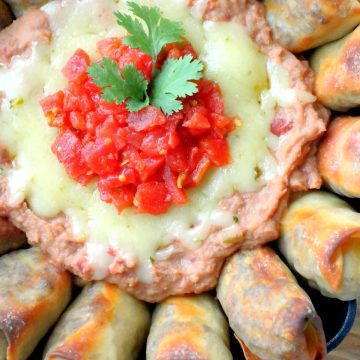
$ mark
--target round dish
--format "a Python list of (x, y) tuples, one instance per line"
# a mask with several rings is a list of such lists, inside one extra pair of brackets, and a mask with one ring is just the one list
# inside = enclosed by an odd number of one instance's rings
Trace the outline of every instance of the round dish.
[[(38, 123), (45, 122), (36, 106), (42, 96), (59, 89), (64, 84), (59, 71), (69, 56), (79, 44), (93, 53), (96, 40), (114, 32), (114, 19), (112, 13), (118, 6), (112, 1), (89, 0), (85, 1), (67, 0), (48, 4), (35, 14), (30, 12), (2, 34), (0, 46), (3, 50), (2, 62), (8, 67), (0, 70), (3, 87), (1, 142), (11, 155), (13, 162), (2, 177), (0, 189), (0, 212), (9, 217), (13, 223), (26, 232), (32, 244), (38, 245), (55, 260), (85, 280), (104, 279), (117, 284), (139, 298), (149, 301), (158, 301), (172, 294), (199, 293), (215, 286), (224, 259), (238, 249), (252, 247), (275, 239), (278, 235), (278, 220), (286, 206), (290, 190), (305, 190), (319, 187), (321, 182), (315, 166), (311, 145), (325, 130), (328, 112), (316, 102), (312, 94), (313, 78), (309, 68), (272, 40), (262, 4), (256, 1), (226, 2), (193, 2), (190, 9), (182, 2), (176, 3), (176, 11), (172, 10), (161, 0), (146, 3), (159, 6), (166, 16), (184, 21), (187, 38), (198, 51), (207, 68), (205, 75), (219, 83), (225, 99), (225, 110), (230, 115), (240, 116), (242, 123), (230, 136), (233, 164), (212, 174), (204, 186), (194, 191), (190, 196), (192, 207), (186, 205), (174, 208), (162, 218), (125, 211), (120, 217), (114, 209), (99, 201), (93, 187), (83, 188), (68, 179), (50, 151), (50, 144), (55, 132)], [(34, 85), (21, 89), (9, 85), (20, 75), (24, 81), (32, 82), (34, 72), (39, 75)], [(290, 119), (289, 131), (271, 133), (270, 128), (285, 118)], [(87, 6), (92, 6), (97, 18), (83, 17), (80, 28), (74, 25)], [(36, 29), (27, 33), (34, 37), (25, 42), (18, 39), (17, 30)], [(25, 103), (12, 109), (10, 102), (21, 95)], [(10, 35), (13, 39), (13, 48), (3, 45)], [(234, 91), (233, 77), (240, 82), (241, 89)], [(31, 151), (35, 144), (39, 150), (37, 155), (29, 155)], [(199, 34), (207, 35), (202, 49)], [(237, 57), (245, 60), (237, 65), (231, 59)], [(84, 201), (74, 205), (71, 199), (75, 197)], [(233, 56), (224, 58), (220, 55), (229, 51)], [(26, 53), (29, 58), (11, 56)], [(32, 121), (26, 114), (35, 111)], [(251, 72), (252, 66), (257, 66), (256, 74)], [(40, 67), (48, 69), (50, 77)], [(47, 60), (50, 55), (51, 61), (50, 69)], [(250, 159), (243, 164), (241, 158)], [(26, 131), (26, 127), (32, 127), (31, 132)], [(85, 209), (96, 209), (91, 213)]]

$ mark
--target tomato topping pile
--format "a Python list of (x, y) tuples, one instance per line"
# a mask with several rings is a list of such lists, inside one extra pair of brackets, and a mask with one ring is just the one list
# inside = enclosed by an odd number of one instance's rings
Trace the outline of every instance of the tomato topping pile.
[[(70, 177), (85, 186), (96, 177), (101, 200), (111, 203), (121, 212), (125, 208), (134, 206), (138, 212), (156, 214), (165, 213), (171, 204), (179, 205), (188, 202), (188, 197), (183, 189), (198, 186), (209, 168), (227, 165), (230, 161), (229, 149), (226, 137), (234, 128), (233, 119), (224, 116), (224, 103), (219, 86), (212, 81), (204, 79), (196, 81), (199, 89), (198, 93), (182, 99), (183, 109), (171, 115), (166, 115), (152, 104), (137, 112), (129, 112), (125, 104), (110, 103), (102, 98), (100, 89), (88, 75), (87, 70), (90, 64), (90, 57), (84, 50), (78, 49), (66, 64), (62, 71), (68, 82), (66, 88), (42, 99), (40, 103), (50, 126), (61, 129), (52, 146), (52, 150)], [(123, 45), (121, 38), (108, 38), (99, 42), (96, 47), (101, 56), (107, 57), (117, 62), (120, 70), (127, 64), (132, 63), (143, 74), (145, 79), (150, 79), (153, 67), (152, 58), (139, 50)], [(187, 54), (198, 57), (189, 43), (167, 45), (159, 55), (156, 65), (159, 69), (168, 57), (179, 58)]]

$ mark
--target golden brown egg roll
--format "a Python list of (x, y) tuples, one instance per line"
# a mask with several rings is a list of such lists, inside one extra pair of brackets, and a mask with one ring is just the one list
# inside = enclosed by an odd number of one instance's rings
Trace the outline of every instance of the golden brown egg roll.
[(9, 25), (12, 21), (12, 14), (10, 9), (6, 3), (2, 0), (0, 0), (0, 30), (1, 30)]
[(354, 27), (360, 23), (360, 3), (356, 0), (309, 0), (305, 1), (301, 0), (265, 0), (265, 4), (267, 12), (267, 19), (272, 29), (274, 37), (279, 43), (293, 52), (301, 52), (318, 46), (340, 38), (351, 31)]
[(310, 285), (319, 289), (324, 295), (345, 300), (350, 300), (360, 296), (360, 214), (355, 211), (344, 201), (334, 195), (324, 192), (316, 192), (308, 193), (297, 199), (290, 205), (281, 223), (281, 238), (279, 244), (282, 252), (292, 267), (305, 278), (309, 281)]
[(64, 314), (57, 325), (48, 342), (44, 354), (44, 359), (62, 359), (70, 360), (79, 359), (135, 360), (146, 338), (150, 325), (150, 312), (144, 303), (134, 298), (114, 285), (103, 282), (96, 282), (86, 286), (76, 300)]
[(60, 267), (49, 262), (46, 257), (37, 247), (13, 252), (0, 258), (0, 359), (9, 360), (18, 360), (27, 359), (38, 343), (61, 314), (70, 299), (71, 291), (71, 279), (69, 274)]
[(313, 306), (309, 297), (297, 283), (293, 275), (272, 249), (264, 247), (239, 252), (231, 257), (226, 263), (222, 272), (217, 289), (217, 295), (224, 310), (229, 319), (230, 325), (243, 348), (246, 359), (277, 360), (293, 359), (300, 360), (307, 360), (322, 359), (326, 353), (326, 346), (322, 323)]
[(157, 306), (154, 313), (149, 337), (147, 343), (146, 356), (147, 360), (188, 360), (192, 359), (197, 360), (222, 360), (233, 359), (229, 347), (229, 338), (228, 325), (225, 317), (216, 299), (206, 294), (202, 295), (181, 296), (169, 298)]
[(16, 17), (18, 17), (22, 16), (25, 12), (35, 8), (37, 8), (43, 5), (48, 2), (50, 1), (48, 0), (7, 0), (7, 2), (10, 6)]
[(20, 248), (26, 244), (26, 235), (21, 231), (11, 224), (10, 222), (3, 218), (0, 218), (0, 255), (1, 255), (12, 250)]
[(330, 188), (337, 193), (343, 195), (350, 197), (360, 197), (360, 117), (338, 117), (331, 122), (327, 132), (319, 147), (317, 158), (318, 162), (318, 166), (322, 177)]
[(357, 106), (360, 104), (360, 68), (359, 64), (360, 44), (360, 25), (352, 33), (341, 39), (315, 50), (311, 58), (311, 66), (315, 73), (315, 93), (321, 103), (333, 110), (344, 111)]

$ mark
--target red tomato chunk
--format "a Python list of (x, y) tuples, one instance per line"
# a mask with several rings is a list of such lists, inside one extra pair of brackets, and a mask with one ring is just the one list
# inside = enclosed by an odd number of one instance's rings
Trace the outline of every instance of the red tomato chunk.
[[(49, 126), (59, 128), (59, 133), (52, 146), (52, 150), (71, 178), (85, 186), (96, 178), (100, 198), (104, 201), (113, 204), (120, 212), (129, 207), (134, 207), (136, 211), (155, 215), (165, 213), (172, 204), (180, 205), (189, 201), (185, 189), (199, 185), (210, 167), (217, 167), (229, 164), (231, 160), (226, 136), (234, 129), (233, 119), (224, 116), (224, 104), (220, 88), (216, 83), (204, 79), (197, 81), (199, 92), (192, 96), (181, 99), (184, 109), (171, 115), (166, 115), (152, 104), (137, 112), (129, 112), (124, 104), (110, 103), (101, 98), (101, 89), (93, 83), (87, 72), (90, 62), (90, 57), (84, 50), (78, 49), (64, 67), (63, 74), (68, 81), (67, 88), (44, 98), (40, 102)], [(118, 63), (120, 73), (125, 64), (132, 63), (141, 71), (146, 79), (150, 80), (153, 66), (151, 57), (137, 49), (123, 45), (121, 38), (108, 38), (100, 41), (96, 46), (100, 55), (110, 58)], [(156, 65), (159, 69), (168, 57), (179, 58), (187, 54), (197, 55), (189, 43), (167, 45), (157, 59)]]

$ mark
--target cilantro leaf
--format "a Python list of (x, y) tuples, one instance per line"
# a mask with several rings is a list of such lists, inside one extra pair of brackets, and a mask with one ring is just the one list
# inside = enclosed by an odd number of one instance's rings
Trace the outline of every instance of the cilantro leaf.
[(163, 46), (169, 43), (182, 41), (181, 36), (185, 34), (180, 22), (176, 22), (162, 17), (162, 13), (159, 8), (155, 7), (140, 6), (134, 2), (128, 2), (128, 7), (132, 13), (144, 22), (148, 28), (146, 32), (142, 24), (139, 20), (129, 15), (123, 14), (119, 12), (115, 12), (115, 16), (118, 18), (117, 23), (128, 31), (129, 35), (123, 38), (123, 43), (134, 48), (137, 48), (151, 56), (155, 61)]
[(151, 103), (162, 110), (165, 114), (169, 115), (182, 109), (182, 103), (177, 98), (182, 98), (186, 96), (190, 96), (199, 91), (198, 90), (197, 84), (189, 80), (199, 80), (202, 76), (203, 64), (197, 59), (193, 59), (190, 54), (179, 59), (169, 58), (163, 65), (160, 72), (155, 77), (152, 82)]
[(122, 104), (125, 100), (129, 111), (138, 111), (145, 107), (149, 104), (149, 99), (147, 93), (148, 83), (145, 79), (141, 71), (137, 70), (133, 64), (128, 64), (124, 66), (121, 75), (119, 70), (118, 65), (115, 61), (105, 57), (103, 57), (100, 64), (96, 63), (91, 65), (87, 70), (90, 76), (93, 80), (95, 84), (102, 88), (102, 98), (110, 102), (114, 102), (117, 104)]

